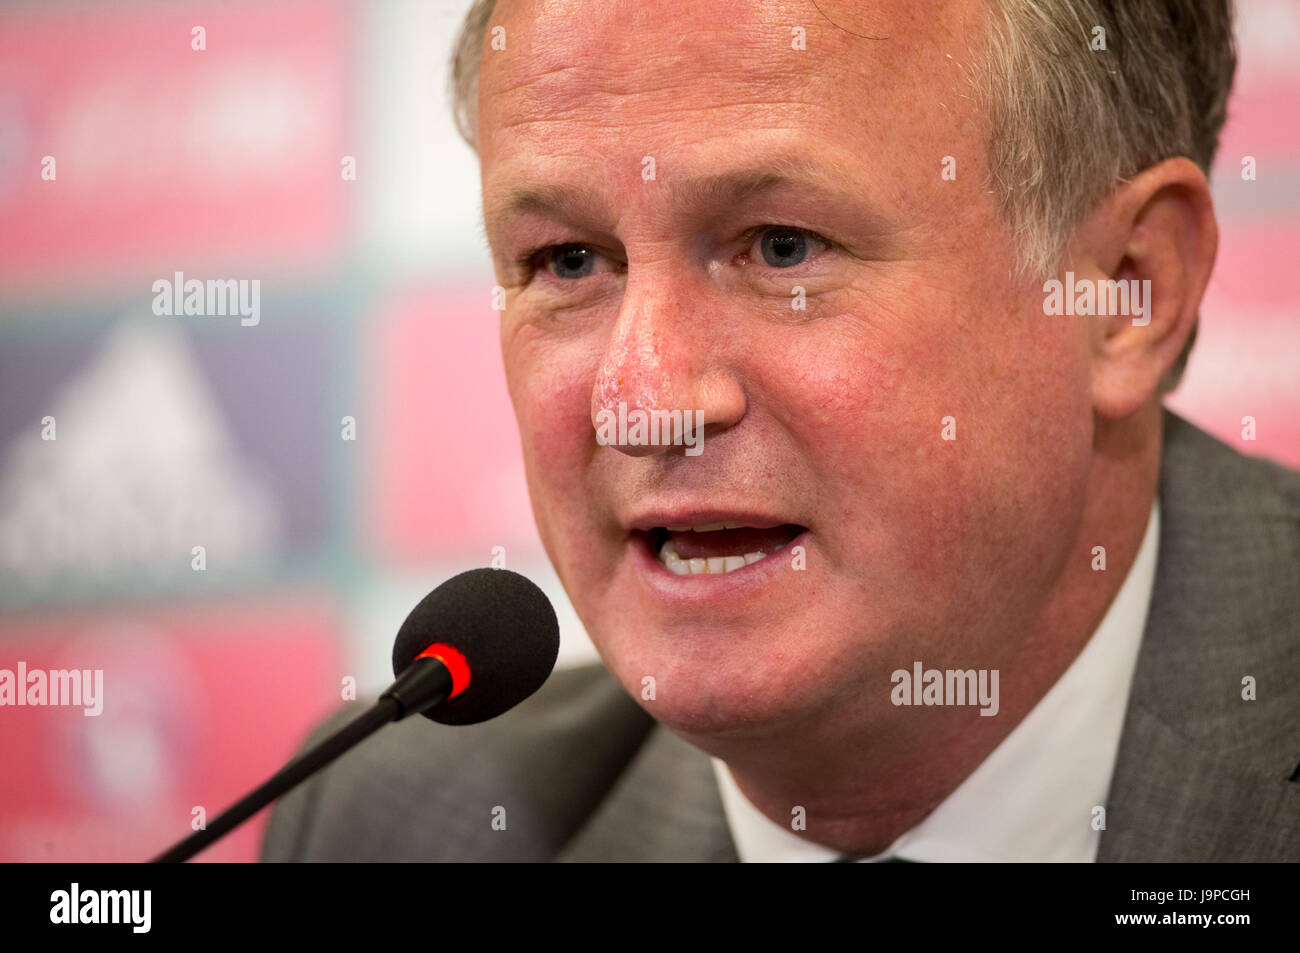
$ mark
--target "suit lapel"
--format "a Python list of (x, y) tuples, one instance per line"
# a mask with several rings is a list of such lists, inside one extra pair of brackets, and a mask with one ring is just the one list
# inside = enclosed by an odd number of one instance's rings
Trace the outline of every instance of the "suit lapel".
[(1130, 707), (1126, 732), (1107, 807), (1107, 829), (1102, 835), (1097, 861), (1296, 861), (1300, 824), (1300, 785), (1288, 781), (1280, 772), (1270, 776), (1237, 759), (1204, 750), (1144, 706)]
[(591, 817), (560, 853), (557, 860), (571, 862), (627, 861), (634, 862), (734, 862), (738, 860), (725, 817), (709, 756), (656, 724), (620, 779)]

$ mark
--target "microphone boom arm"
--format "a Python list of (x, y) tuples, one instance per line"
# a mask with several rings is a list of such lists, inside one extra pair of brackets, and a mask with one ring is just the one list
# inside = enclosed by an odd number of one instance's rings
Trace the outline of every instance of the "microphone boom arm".
[(259, 787), (229, 808), (204, 829), (195, 832), (155, 858), (152, 863), (184, 862), (208, 846), (388, 723), (401, 720), (412, 714), (424, 713), (448, 698), (453, 690), (452, 674), (439, 659), (425, 656), (415, 660), (369, 709), (289, 763)]

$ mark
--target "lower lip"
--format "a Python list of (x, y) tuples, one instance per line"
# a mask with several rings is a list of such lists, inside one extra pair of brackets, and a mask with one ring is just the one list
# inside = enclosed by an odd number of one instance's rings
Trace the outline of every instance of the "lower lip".
[(780, 573), (794, 571), (785, 557), (797, 545), (809, 549), (810, 531), (805, 529), (779, 550), (758, 561), (727, 573), (709, 573), (678, 575), (667, 568), (651, 548), (647, 536), (639, 535), (632, 538), (628, 544), (634, 553), (634, 564), (639, 576), (651, 592), (664, 601), (686, 604), (693, 604), (751, 593), (769, 582)]

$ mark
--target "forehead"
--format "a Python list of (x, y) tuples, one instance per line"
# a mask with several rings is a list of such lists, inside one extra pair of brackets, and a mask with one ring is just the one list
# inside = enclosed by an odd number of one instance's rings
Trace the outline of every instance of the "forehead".
[(693, 164), (698, 172), (741, 151), (819, 152), (863, 165), (865, 173), (903, 189), (898, 171), (922, 159), (935, 178), (941, 157), (970, 149), (980, 126), (970, 87), (970, 66), (980, 33), (978, 0), (920, 3), (907, 0), (640, 0), (501, 0), (489, 26), (505, 28), (505, 50), (493, 49), (491, 31), (484, 46), (479, 88), (478, 129), (485, 188), (552, 164), (555, 175), (581, 160), (585, 182), (604, 174), (609, 189), (632, 188), (642, 182), (642, 158)]

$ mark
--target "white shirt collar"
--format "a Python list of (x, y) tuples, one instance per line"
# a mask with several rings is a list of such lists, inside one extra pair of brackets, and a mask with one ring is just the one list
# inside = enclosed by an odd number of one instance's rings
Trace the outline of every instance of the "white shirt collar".
[[(1156, 500), (1136, 559), (1099, 627), (1066, 672), (1021, 722), (967, 778), (924, 820), (898, 837), (887, 851), (869, 860), (900, 858), (916, 861), (1047, 861), (1092, 862), (1100, 842), (1100, 830), (1093, 829), (1095, 809), (1105, 805), (1155, 578), (1160, 515)], [(723, 761), (712, 758), (728, 825), (740, 859), (745, 862), (798, 862), (835, 860), (840, 853), (805, 839), (760, 813), (743, 795)]]

